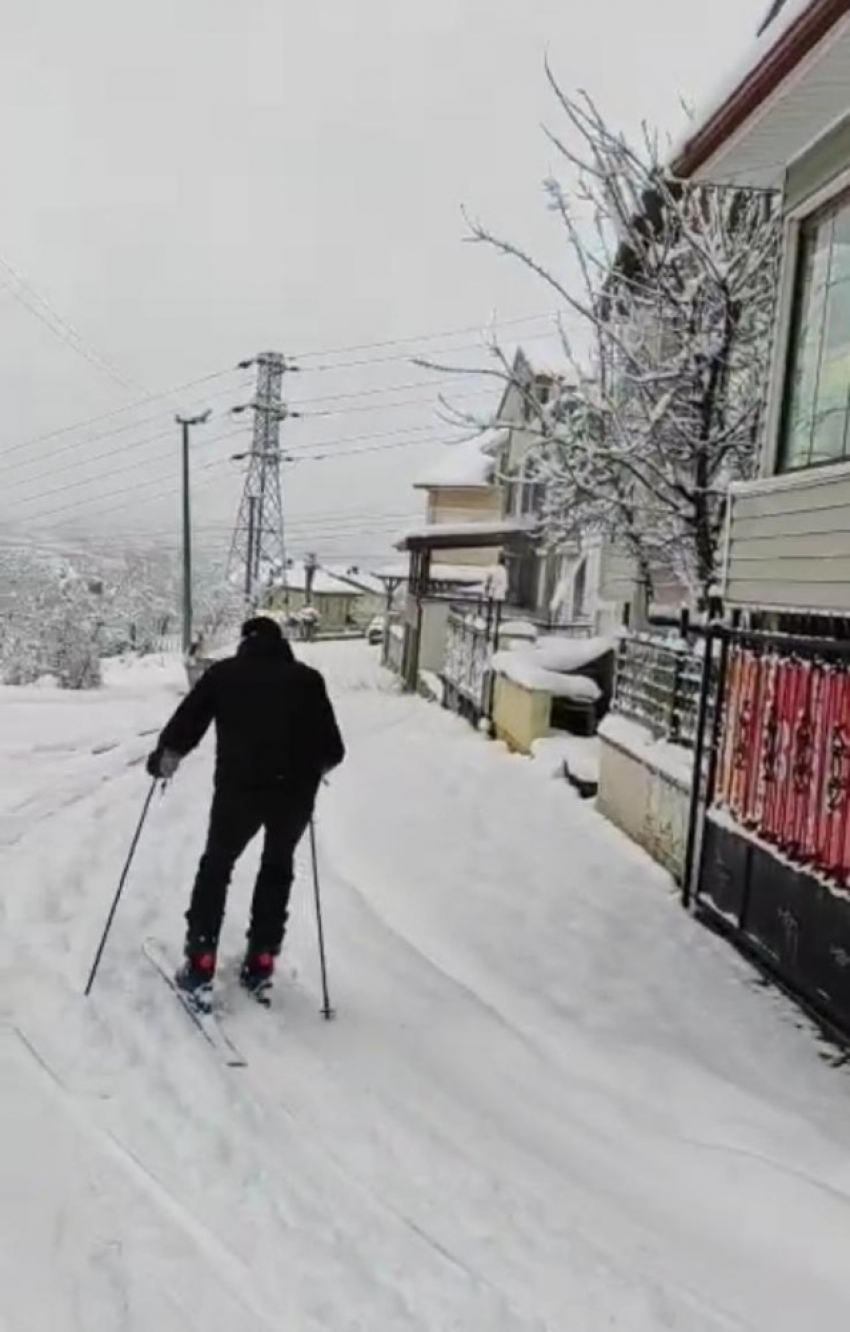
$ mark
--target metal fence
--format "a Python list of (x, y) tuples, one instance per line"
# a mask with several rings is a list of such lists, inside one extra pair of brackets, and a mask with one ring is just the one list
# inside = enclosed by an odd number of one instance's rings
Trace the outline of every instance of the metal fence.
[(703, 665), (702, 651), (682, 641), (671, 641), (644, 635), (622, 635), (618, 649), (613, 710), (621, 715), (644, 725), (656, 739), (663, 739), (692, 748), (696, 737), (699, 696)]
[(492, 611), (466, 613), (458, 608), (452, 608), (448, 618), (443, 669), (443, 680), (448, 689), (453, 691), (476, 713), (486, 712), (488, 683), (497, 629), (497, 619)]
[[(227, 648), (238, 641), (239, 633), (238, 627), (231, 627), (218, 630), (214, 634), (203, 635), (202, 648), (204, 655)], [(179, 654), (182, 650), (182, 637), (179, 633), (159, 637), (156, 642), (156, 652)]]
[(563, 623), (553, 620), (547, 620), (540, 625), (546, 632), (558, 637), (563, 637), (581, 639), (588, 639), (595, 636), (596, 630), (593, 622), (589, 620), (574, 620)]
[(382, 665), (396, 674), (401, 674), (404, 651), (404, 642), (405, 632), (402, 617), (394, 611), (389, 617), (382, 650)]

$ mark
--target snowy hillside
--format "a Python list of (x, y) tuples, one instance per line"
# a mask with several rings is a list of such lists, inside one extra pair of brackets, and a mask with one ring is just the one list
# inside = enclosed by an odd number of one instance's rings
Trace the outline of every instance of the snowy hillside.
[(284, 1332), (603, 1332), (801, 1332), (844, 1332), (850, 1321), (850, 1081), (791, 1006), (760, 987), (740, 959), (681, 913), (665, 877), (540, 765), (509, 756), (436, 708), (395, 693), (363, 645), (315, 648), (311, 658), (326, 671), (350, 747), (350, 759), (321, 798), (319, 837), (335, 1024), (323, 1023), (309, 879), (302, 865), (285, 979), (268, 1014), (235, 994), (231, 974), (241, 946), (255, 853), (237, 871), (224, 938), (228, 1027), (249, 1061), (246, 1070), (224, 1069), (140, 953), (148, 934), (175, 947), (207, 815), (211, 744), (190, 760), (152, 811), (93, 998), (80, 993), (147, 787), (140, 761), (183, 684), (176, 662), (109, 667), (105, 689), (82, 697), (44, 689), (0, 690), (0, 1325), (1, 1332)]

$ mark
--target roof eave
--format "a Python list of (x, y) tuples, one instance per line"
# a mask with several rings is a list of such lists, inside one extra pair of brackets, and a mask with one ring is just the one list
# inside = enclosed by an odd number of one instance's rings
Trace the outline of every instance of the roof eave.
[(749, 118), (775, 89), (781, 84), (815, 45), (820, 42), (847, 12), (849, 0), (814, 0), (778, 35), (776, 43), (748, 73), (721, 105), (697, 129), (670, 164), (670, 171), (676, 178), (687, 179), (693, 176)]
[(496, 490), (497, 488), (492, 481), (476, 482), (453, 482), (449, 481), (435, 482), (427, 482), (417, 481), (412, 484), (413, 490), (428, 491), (483, 491)]

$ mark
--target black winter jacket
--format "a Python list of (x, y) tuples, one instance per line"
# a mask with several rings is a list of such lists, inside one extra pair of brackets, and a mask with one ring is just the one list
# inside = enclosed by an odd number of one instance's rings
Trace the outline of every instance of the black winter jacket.
[(212, 664), (173, 714), (161, 735), (156, 750), (172, 750), (183, 757), (197, 746), (214, 720), (217, 733), (216, 786), (261, 787), (279, 785), (300, 790), (318, 787), (323, 775), (343, 762), (345, 749), (322, 675), (296, 660), (288, 643), (283, 639), (271, 642), (250, 638), (242, 641), (235, 656)]

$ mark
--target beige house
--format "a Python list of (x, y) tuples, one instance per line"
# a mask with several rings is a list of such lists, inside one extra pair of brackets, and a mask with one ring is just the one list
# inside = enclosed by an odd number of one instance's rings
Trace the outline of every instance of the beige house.
[[(414, 482), (414, 488), (426, 494), (426, 521), (428, 525), (466, 524), (499, 520), (502, 512), (502, 494), (495, 480), (496, 463), (489, 450), (499, 444), (503, 431), (489, 431), (470, 439), (447, 447), (442, 458)], [(440, 563), (449, 566), (490, 566), (495, 563), (497, 556), (496, 548), (447, 550), (441, 553)]]
[(269, 609), (280, 614), (282, 618), (296, 617), (308, 606), (312, 606), (318, 613), (317, 631), (321, 633), (338, 633), (353, 629), (361, 622), (357, 611), (365, 592), (352, 584), (329, 573), (318, 565), (312, 570), (299, 561), (290, 561), (287, 566), (285, 585), (276, 586), (271, 592)]
[(502, 517), (503, 492), (496, 478), (496, 454), (503, 441), (503, 431), (495, 429), (443, 449), (443, 456), (413, 484), (426, 495), (426, 520), (421, 529), (404, 537), (396, 547), (410, 557), (406, 572), (407, 594), (395, 664), (409, 688), (415, 689), (422, 673), (438, 673), (442, 668), (452, 598), (483, 596), (506, 541), (514, 538), (516, 523), (506, 526)]
[(385, 614), (387, 608), (388, 594), (385, 580), (368, 570), (356, 565), (322, 565), (325, 573), (351, 587), (359, 595), (354, 605), (352, 614), (358, 626), (365, 629), (375, 617)]
[(734, 83), (727, 86), (676, 153), (672, 169), (680, 176), (699, 181), (782, 191), (784, 211), (784, 243), (773, 360), (759, 478), (733, 488), (723, 591), (728, 606), (761, 618), (850, 616), (850, 0), (790, 0), (776, 5)]
[[(622, 619), (622, 604), (630, 599), (635, 588), (632, 565), (598, 534), (585, 533), (567, 548), (553, 552), (540, 545), (531, 545), (509, 556), (509, 598), (511, 605), (553, 628), (583, 625), (604, 633)], [(501, 496), (501, 517), (533, 523), (545, 506), (546, 484), (539, 478), (536, 460), (541, 439), (535, 425), (535, 414), (565, 387), (566, 376), (534, 365), (521, 349), (514, 356), (510, 377), (496, 414), (499, 429), (484, 446), (495, 462), (495, 475)]]

